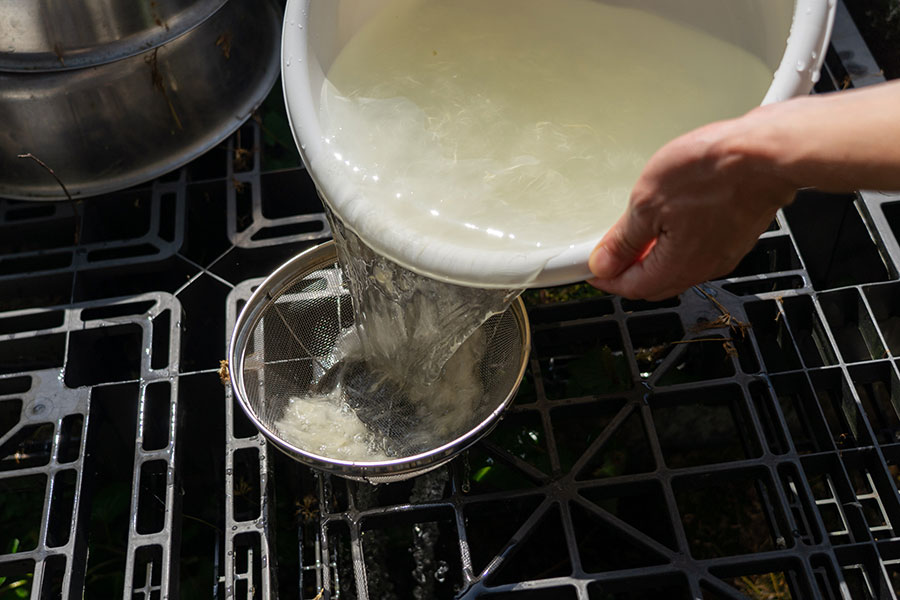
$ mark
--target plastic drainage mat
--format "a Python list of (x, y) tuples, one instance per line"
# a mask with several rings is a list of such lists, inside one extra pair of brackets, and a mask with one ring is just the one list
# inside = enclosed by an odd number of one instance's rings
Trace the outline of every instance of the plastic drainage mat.
[[(529, 292), (534, 341), (529, 373), (513, 408), (490, 437), (450, 465), (408, 482), (374, 487), (317, 475), (268, 447), (235, 406), (219, 372), (231, 326), (255, 283), (293, 255), (330, 235), (312, 184), (292, 155), (270, 137), (284, 126), (271, 110), (232, 139), (185, 169), (153, 184), (72, 205), (0, 202), (0, 598), (335, 598), (381, 600), (395, 598), (606, 599), (653, 598), (895, 598), (900, 591), (900, 277), (900, 197), (802, 195), (777, 221), (730, 277), (665, 302), (650, 304), (603, 296), (544, 303), (561, 292)], [(842, 9), (820, 91), (878, 81), (878, 70)]]

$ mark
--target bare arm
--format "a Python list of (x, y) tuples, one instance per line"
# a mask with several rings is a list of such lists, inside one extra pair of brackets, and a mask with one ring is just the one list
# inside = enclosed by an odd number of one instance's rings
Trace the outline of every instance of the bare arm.
[(798, 188), (811, 187), (834, 192), (847, 192), (859, 189), (900, 190), (900, 81), (859, 90), (801, 98), (756, 109), (737, 119), (711, 124), (682, 136), (663, 147), (649, 161), (633, 189), (627, 211), (601, 241), (591, 256), (590, 267), (596, 278), (591, 283), (607, 291), (634, 298), (661, 299), (732, 270), (755, 243), (781, 206), (789, 204)]

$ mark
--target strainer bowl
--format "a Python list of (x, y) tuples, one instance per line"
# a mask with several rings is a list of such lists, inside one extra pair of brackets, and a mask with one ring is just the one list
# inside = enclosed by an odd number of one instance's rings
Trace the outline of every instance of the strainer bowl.
[[(419, 448), (414, 454), (369, 461), (347, 460), (324, 455), (311, 448), (299, 447), (280, 432), (277, 423), (294, 399), (310, 393), (325, 376), (334, 359), (332, 349), (352, 326), (354, 319), (350, 296), (332, 241), (305, 251), (283, 265), (260, 284), (247, 302), (237, 320), (230, 344), (229, 361), (233, 391), (241, 406), (253, 423), (271, 443), (294, 459), (308, 466), (347, 478), (375, 483), (385, 483), (413, 477), (444, 464), (491, 431), (514, 396), (524, 374), (530, 349), (530, 329), (523, 303), (518, 298), (503, 312), (490, 318), (480, 328), (481, 335), (472, 337), (481, 346), (475, 370), (483, 393), (480, 398), (459, 398), (461, 402), (471, 402), (465, 425), (430, 447)], [(429, 423), (422, 421), (411, 427), (429, 428)]]

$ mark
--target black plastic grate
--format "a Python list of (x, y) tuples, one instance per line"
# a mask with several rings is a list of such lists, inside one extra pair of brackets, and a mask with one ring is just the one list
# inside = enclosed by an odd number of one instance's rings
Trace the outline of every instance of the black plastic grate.
[[(0, 600), (26, 589), (32, 599), (93, 597), (346, 599), (439, 598), (551, 599), (722, 598), (894, 598), (900, 595), (900, 247), (900, 197), (868, 193), (834, 197), (807, 191), (778, 218), (732, 275), (664, 302), (648, 303), (558, 289), (529, 293), (534, 345), (528, 373), (512, 408), (493, 433), (454, 463), (410, 481), (375, 487), (317, 475), (267, 446), (234, 402), (218, 371), (235, 318), (257, 283), (289, 257), (331, 235), (313, 186), (289, 148), (278, 88), (259, 116), (208, 155), (152, 184), (74, 205), (0, 201)], [(819, 91), (876, 82), (877, 68), (839, 2), (838, 23)]]

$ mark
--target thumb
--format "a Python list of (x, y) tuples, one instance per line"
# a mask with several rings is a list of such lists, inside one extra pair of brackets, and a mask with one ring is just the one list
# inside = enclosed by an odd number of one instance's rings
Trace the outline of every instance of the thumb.
[(652, 228), (651, 221), (634, 216), (634, 212), (629, 208), (604, 236), (594, 249), (589, 259), (589, 268), (595, 277), (600, 280), (607, 280), (615, 278), (641, 258), (648, 250), (659, 233)]

